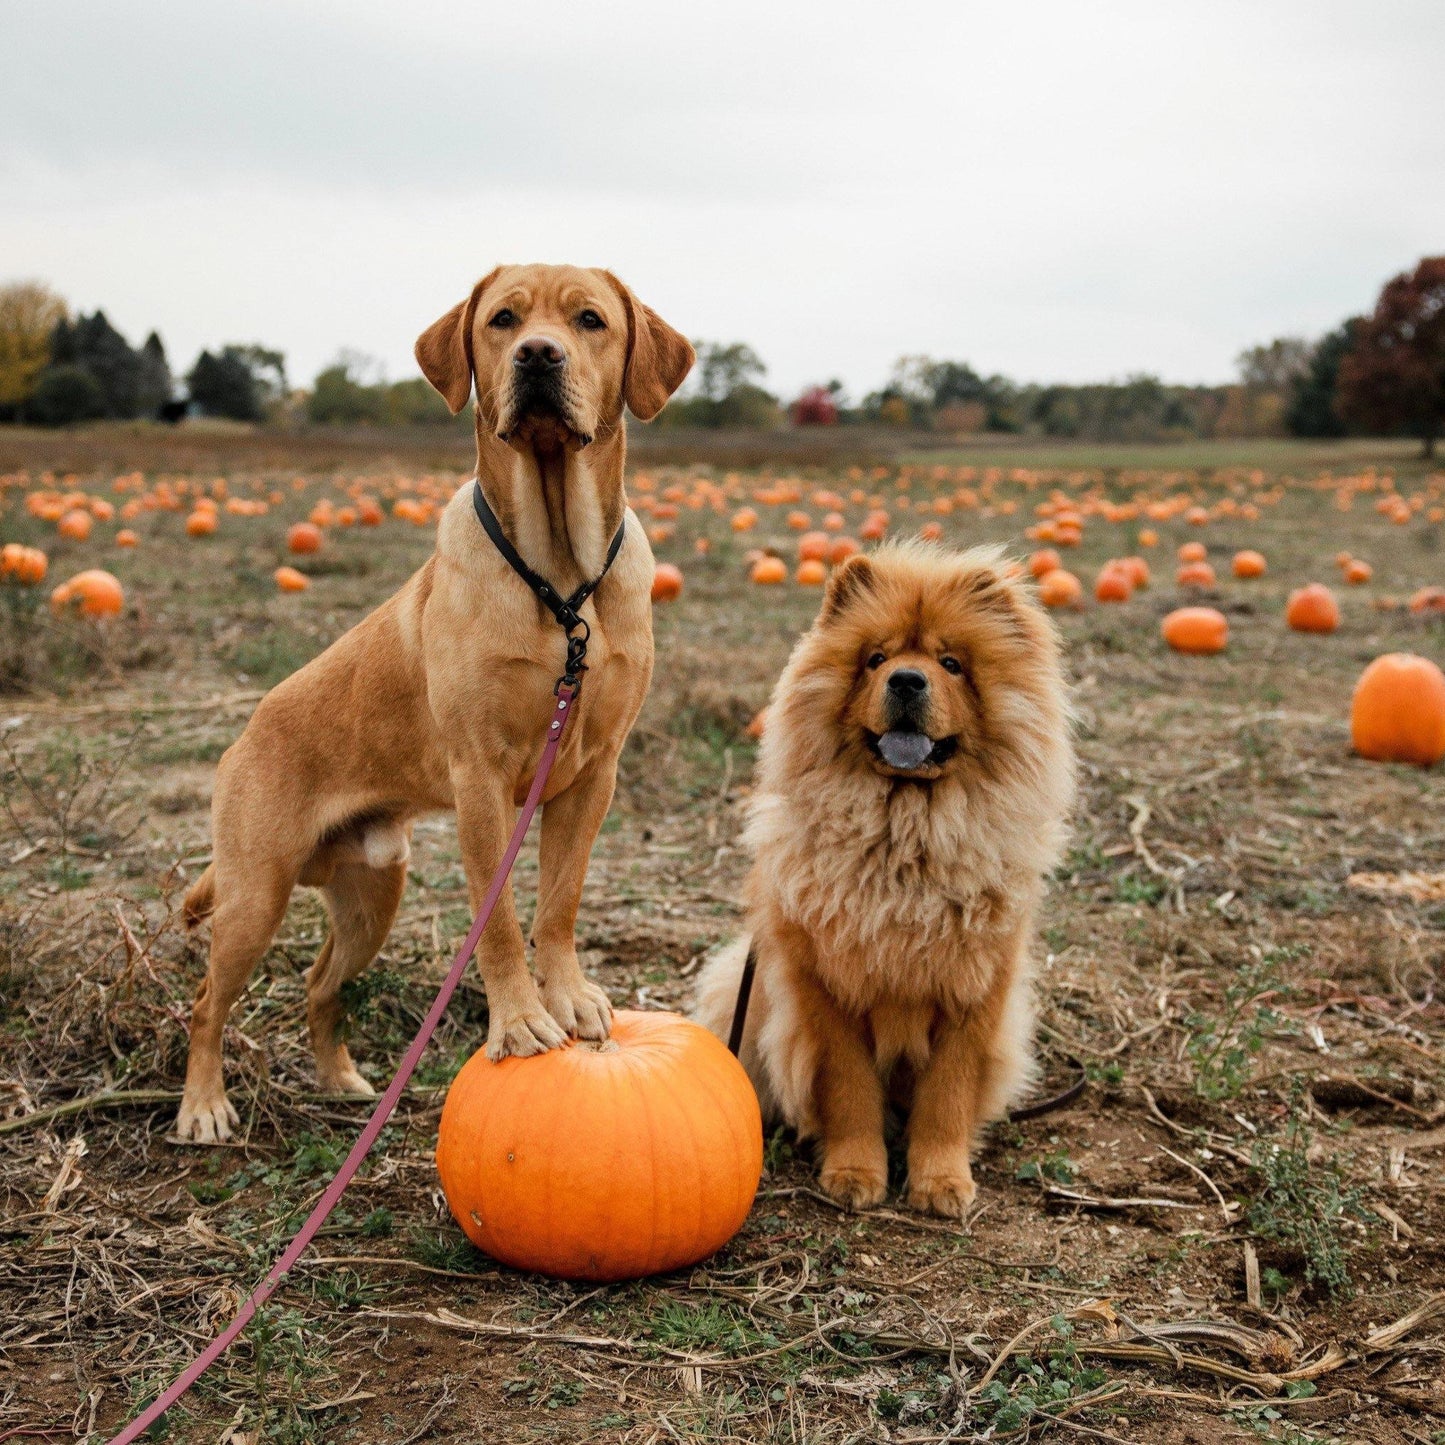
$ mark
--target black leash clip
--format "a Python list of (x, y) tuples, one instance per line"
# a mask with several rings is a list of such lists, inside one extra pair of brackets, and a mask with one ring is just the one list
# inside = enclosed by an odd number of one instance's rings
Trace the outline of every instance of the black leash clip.
[[(569, 628), (567, 639), (567, 651), (564, 672), (554, 688), (555, 696), (564, 685), (577, 692), (581, 685), (581, 676), (587, 669), (585, 660), (590, 633), (590, 628), (585, 619), (578, 617), (573, 627)], [(576, 630), (579, 626), (582, 630), (579, 634)]]

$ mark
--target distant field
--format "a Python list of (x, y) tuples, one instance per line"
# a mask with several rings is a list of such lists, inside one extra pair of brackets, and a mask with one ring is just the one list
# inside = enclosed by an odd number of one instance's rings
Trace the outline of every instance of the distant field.
[[(1339, 471), (1373, 465), (1411, 476), (1429, 471), (1414, 441), (1353, 438), (1337, 441), (1267, 438), (1132, 444), (1092, 443), (984, 434), (961, 439), (938, 433), (883, 428), (839, 427), (747, 432), (666, 429), (632, 424), (628, 443), (636, 461), (654, 465), (712, 464), (755, 468), (826, 468), (853, 463), (995, 465), (1036, 468), (1063, 467), (1194, 469), (1245, 466), (1299, 475), (1324, 467)], [(157, 468), (188, 471), (206, 467), (355, 467), (389, 460), (412, 468), (467, 468), (474, 454), (470, 422), (460, 418), (453, 426), (424, 428), (315, 428), (287, 432), (223, 422), (188, 422), (174, 429), (151, 423), (103, 424), (61, 432), (0, 426), (0, 471)]]
[[(1086, 1066), (1086, 1093), (1066, 1110), (992, 1131), (979, 1159), (980, 1207), (964, 1229), (889, 1208), (845, 1217), (819, 1195), (806, 1150), (778, 1132), (753, 1217), (726, 1251), (692, 1272), (596, 1291), (517, 1275), (475, 1252), (437, 1204), (431, 1155), (444, 1085), (486, 1034), (482, 989), (466, 984), (375, 1156), (264, 1321), (174, 1417), (172, 1440), (215, 1440), (230, 1423), (267, 1441), (890, 1441), (1098, 1439), (1190, 1445), (1224, 1439), (1413, 1442), (1441, 1439), (1441, 1317), (1426, 1317), (1394, 1343), (1361, 1343), (1445, 1289), (1445, 898), (1402, 891), (1401, 874), (1445, 871), (1445, 774), (1355, 759), (1348, 746), (1348, 694), (1370, 658), (1403, 649), (1445, 661), (1445, 621), (1403, 605), (1423, 585), (1445, 585), (1445, 476), (1404, 443), (1256, 441), (1117, 447), (983, 440), (944, 450), (870, 435), (857, 454), (781, 452), (767, 437), (694, 439), (636, 429), (631, 495), (686, 586), (656, 613), (658, 666), (593, 863), (578, 929), (584, 964), (620, 1006), (683, 1007), (701, 956), (734, 933), (754, 747), (745, 730), (819, 601), (817, 588), (749, 582), (750, 548), (796, 559), (795, 510), (819, 527), (838, 496), (846, 534), (883, 498), (893, 536), (936, 522), (946, 545), (998, 542), (1024, 557), (1036, 508), (1058, 491), (1086, 511), (1082, 540), (1064, 558), (1086, 583), (1084, 606), (1061, 614), (1084, 784), (1069, 856), (1052, 880), (1037, 942), (1047, 1089)], [(325, 925), (315, 897), (299, 895), (233, 1020), (228, 1056), (245, 1138), (234, 1148), (198, 1152), (167, 1143), (204, 947), (178, 927), (178, 898), (207, 855), (212, 768), (260, 696), (389, 595), (429, 553), (432, 529), (393, 517), (396, 501), (444, 498), (468, 471), (467, 432), (438, 436), (105, 428), (65, 435), (0, 431), (0, 539), (44, 547), (52, 584), (85, 567), (110, 568), (127, 588), (126, 614), (105, 626), (57, 618), (6, 590), (0, 762), (0, 1361), (0, 1430), (101, 1439), (209, 1336), (276, 1252), (349, 1146), (363, 1111), (314, 1092), (301, 993)], [(352, 992), (352, 1045), (365, 1074), (389, 1078), (469, 920), (451, 819), (420, 825), (410, 885), (384, 956)], [(164, 475), (181, 506), (96, 522), (87, 541), (64, 541), (25, 501), (49, 485), (120, 506), (157, 493)], [(1159, 640), (1161, 616), (1198, 599), (1227, 613), (1232, 641), (1221, 657), (1181, 658)], [(362, 494), (384, 503), (380, 527), (328, 525), (320, 553), (288, 558), (285, 531), (324, 500), (338, 510)], [(1288, 591), (1312, 580), (1335, 588), (1343, 622), (1329, 637), (1289, 632), (1281, 618)], [(1131, 552), (1148, 558), (1154, 583), (1121, 605), (1091, 600), (1098, 567)], [(185, 536), (186, 507), (221, 481), (228, 500), (281, 498), (256, 517), (221, 511), (214, 537)], [(1207, 509), (1209, 521), (1106, 519), (1103, 509), (1178, 497)], [(1203, 594), (1175, 585), (1175, 548), (1202, 540), (1221, 581)], [(1344, 549), (1374, 566), (1368, 584), (1345, 588), (1332, 559)], [(1244, 546), (1267, 555), (1263, 579), (1234, 581), (1228, 562)], [(1377, 510), (1386, 482), (1418, 503), (1402, 525)], [(271, 574), (284, 561), (309, 574), (309, 591), (279, 595)], [(524, 917), (537, 880), (531, 847), (517, 873)]]

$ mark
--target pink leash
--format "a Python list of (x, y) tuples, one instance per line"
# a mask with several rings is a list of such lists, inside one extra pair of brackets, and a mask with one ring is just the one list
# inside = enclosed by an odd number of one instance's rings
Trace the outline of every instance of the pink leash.
[(506, 882), (542, 796), (581, 683), (564, 679), (557, 687), (557, 703), (536, 775), (506, 850), (475, 919), (425, 1019), (392, 1080), (339, 1171), (295, 1237), (223, 1332), (192, 1361), (167, 1390), (117, 1434), (108, 1445), (130, 1445), (162, 1417), (227, 1349), (284, 1280), (335, 1207), (394, 1110), (455, 991)]

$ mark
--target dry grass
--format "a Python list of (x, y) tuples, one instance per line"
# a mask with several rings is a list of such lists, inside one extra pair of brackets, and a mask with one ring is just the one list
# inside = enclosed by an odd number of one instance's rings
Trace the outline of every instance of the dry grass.
[[(1442, 774), (1364, 764), (1347, 753), (1347, 691), (1364, 660), (1387, 649), (1442, 655), (1441, 631), (1369, 601), (1442, 578), (1437, 526), (1390, 527), (1365, 506), (1340, 516), (1317, 494), (1294, 490), (1254, 528), (1220, 520), (1205, 530), (1212, 552), (1257, 545), (1272, 562), (1263, 582), (1224, 588), (1234, 639), (1224, 658), (1183, 660), (1156, 642), (1173, 585), (1064, 618), (1086, 781), (1072, 853), (1051, 888), (1038, 948), (1047, 956), (1042, 1040), (1052, 1078), (1083, 1059), (1091, 1086), (1069, 1110), (993, 1131), (978, 1165), (981, 1206), (963, 1230), (890, 1208), (846, 1217), (819, 1196), (808, 1159), (777, 1135), (753, 1217), (726, 1251), (690, 1273), (600, 1290), (515, 1275), (474, 1252), (444, 1214), (430, 1158), (443, 1087), (486, 1029), (480, 988), (465, 984), (398, 1115), (311, 1255), (244, 1340), (169, 1422), (171, 1440), (761, 1440), (825, 1442), (958, 1439), (1438, 1441), (1445, 1426), (1445, 1320), (1428, 1312), (1380, 1335), (1444, 1290), (1445, 1019), (1440, 1001), (1445, 906), (1351, 889), (1349, 876), (1445, 867)], [(265, 687), (318, 650), (396, 585), (427, 551), (427, 534), (398, 524), (333, 538), (310, 593), (280, 599), (268, 582), (285, 526), (311, 497), (257, 522), (227, 519), (213, 540), (182, 540), (176, 516), (148, 517), (142, 549), (121, 561), (102, 540), (53, 547), (53, 567), (114, 564), (137, 607), (95, 650), (36, 626), (47, 667), (4, 701), (0, 858), (0, 1438), (103, 1438), (218, 1328), (303, 1216), (361, 1124), (357, 1105), (313, 1093), (300, 976), (321, 941), (322, 912), (301, 895), (230, 1024), (230, 1085), (246, 1126), (236, 1147), (197, 1152), (167, 1142), (202, 949), (178, 927), (178, 898), (206, 852), (211, 767)], [(585, 964), (619, 1005), (681, 1006), (699, 957), (736, 928), (740, 814), (753, 758), (741, 726), (763, 700), (817, 593), (749, 588), (724, 519), (685, 513), (674, 552), (688, 573), (683, 598), (657, 614), (659, 671), (590, 874), (579, 929)], [(440, 819), (420, 828), (412, 881), (388, 949), (351, 996), (355, 1052), (378, 1082), (403, 1050), (468, 920), (453, 827)], [(1288, 634), (1278, 620), (1286, 590), (1327, 572), (1340, 545), (1375, 563), (1375, 584), (1346, 596), (1342, 631), (1325, 639)], [(138, 460), (232, 476), (380, 466), (361, 449), (325, 460), (286, 441), (212, 441), (207, 459)], [(58, 439), (53, 463), (96, 485), (137, 459), (112, 435)], [(948, 517), (950, 539), (1011, 538), (1017, 518)], [(1125, 547), (1124, 529), (1096, 524), (1086, 534), (1083, 571)], [(1312, 454), (1269, 451), (1260, 464), (1308, 476)], [(41, 532), (11, 508), (0, 533), (30, 541)], [(714, 541), (709, 557), (693, 558), (686, 539), (701, 525)], [(518, 865), (522, 899), (536, 881), (532, 851)]]

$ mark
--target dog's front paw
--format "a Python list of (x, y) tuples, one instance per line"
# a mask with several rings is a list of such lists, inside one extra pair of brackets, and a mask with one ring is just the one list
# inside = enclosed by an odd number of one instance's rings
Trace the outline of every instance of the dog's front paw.
[(581, 1039), (600, 1041), (610, 1036), (612, 1006), (607, 995), (600, 987), (579, 974), (575, 981), (563, 983), (544, 980), (541, 987), (542, 1000), (554, 1020), (569, 1034)]
[(566, 1042), (567, 1035), (550, 1013), (539, 1002), (503, 1016), (499, 1011), (492, 1014), (486, 1051), (488, 1058), (495, 1062), (509, 1056), (526, 1057), (559, 1047)]
[(886, 1195), (886, 1174), (860, 1167), (847, 1166), (835, 1168), (825, 1166), (820, 1175), (820, 1181), (825, 1192), (847, 1210), (860, 1210), (874, 1207), (882, 1203)]
[(974, 1202), (977, 1190), (970, 1171), (966, 1168), (961, 1174), (953, 1171), (921, 1175), (910, 1178), (906, 1202), (913, 1209), (947, 1218), (962, 1219)]
[(183, 1094), (174, 1134), (182, 1142), (206, 1145), (225, 1142), (239, 1126), (239, 1116), (229, 1101), (222, 1086), (210, 1092), (188, 1087)]

